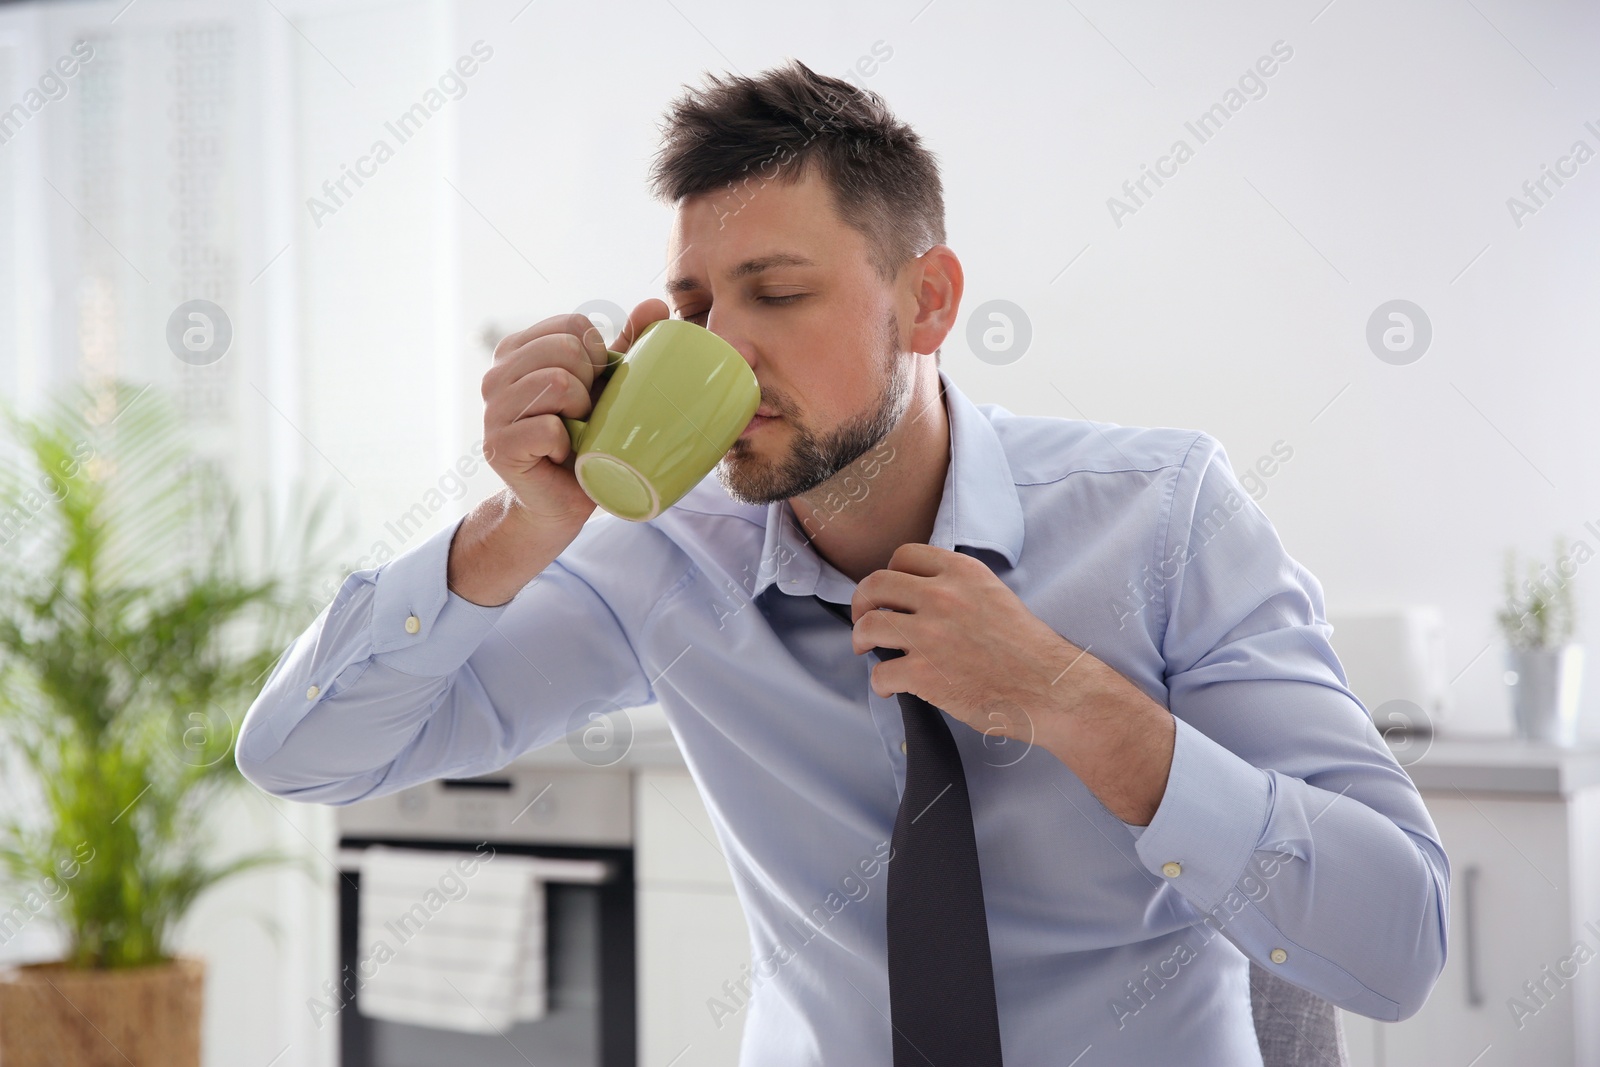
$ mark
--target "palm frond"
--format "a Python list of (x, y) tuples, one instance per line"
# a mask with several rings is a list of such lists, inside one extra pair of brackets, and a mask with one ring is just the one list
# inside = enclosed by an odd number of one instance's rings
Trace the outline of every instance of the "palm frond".
[[(250, 568), (239, 552), (241, 507), (224, 477), (194, 449), (170, 400), (157, 389), (116, 382), (105, 389), (73, 388), (30, 419), (5, 406), (0, 419), (8, 433), (0, 448), (19, 459), (0, 472), (0, 732), (32, 773), (43, 820), (0, 819), (0, 877), (23, 885), (69, 866), (68, 891), (51, 905), (68, 932), (71, 959), (83, 966), (126, 966), (164, 959), (166, 937), (203, 891), (241, 872), (293, 858), (272, 850), (213, 866), (204, 862), (205, 823), (218, 792), (241, 784), (232, 753), (241, 712), (284, 646), (283, 624), (293, 616), (285, 590), (318, 565), (313, 553), (298, 553), (288, 582), (268, 564)], [(305, 551), (325, 522), (327, 501), (321, 498), (279, 534)]]

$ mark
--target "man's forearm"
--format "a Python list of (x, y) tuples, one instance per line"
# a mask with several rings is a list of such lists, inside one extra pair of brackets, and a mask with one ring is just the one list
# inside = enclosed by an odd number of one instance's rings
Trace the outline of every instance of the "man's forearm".
[(1171, 767), (1176, 726), (1171, 714), (1107, 664), (1084, 652), (1071, 669), (1088, 673), (1091, 684), (1060, 689), (1071, 694), (1075, 705), (1037, 718), (1045, 725), (1038, 742), (1070, 768), (1107, 809), (1124, 822), (1138, 826), (1148, 825), (1161, 803)]
[(463, 519), (453, 538), (447, 564), (447, 588), (470, 602), (482, 606), (500, 606), (513, 599), (520, 590), (545, 570), (571, 541), (574, 536), (539, 528), (505, 488), (484, 500)]

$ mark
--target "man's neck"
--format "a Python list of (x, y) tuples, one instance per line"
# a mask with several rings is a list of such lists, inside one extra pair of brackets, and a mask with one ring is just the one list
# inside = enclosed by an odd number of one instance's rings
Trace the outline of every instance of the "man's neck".
[(904, 416), (882, 442), (809, 493), (788, 499), (789, 507), (820, 556), (854, 582), (885, 566), (901, 544), (929, 542), (943, 493), (951, 452), (949, 421), (939, 376), (922, 376), (914, 388)]

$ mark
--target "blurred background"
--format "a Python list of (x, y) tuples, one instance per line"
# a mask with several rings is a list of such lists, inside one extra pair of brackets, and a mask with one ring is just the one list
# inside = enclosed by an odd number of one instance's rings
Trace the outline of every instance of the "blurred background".
[[(661, 293), (670, 208), (647, 197), (658, 119), (682, 85), (710, 70), (753, 73), (791, 57), (880, 93), (940, 156), (950, 241), (967, 272), (961, 323), (943, 347), (943, 367), (973, 400), (1024, 414), (1203, 429), (1221, 440), (1291, 554), (1319, 580), (1353, 686), (1411, 769), (1438, 760), (1436, 811), (1458, 872), (1476, 866), (1475, 972), (1448, 978), (1412, 1024), (1494, 1048), (1481, 1063), (1600, 1062), (1595, 979), (1557, 966), (1599, 913), (1600, 686), (1565, 671), (1565, 744), (1515, 743), (1506, 553), (1539, 567), (1578, 621), (1560, 644), (1591, 648), (1600, 591), (1600, 473), (1583, 443), (1600, 394), (1600, 8), (1576, 1), (973, 4), (968, 0), (752, 8), (722, 0), (110, 0), (0, 4), (0, 392), (19, 413), (75, 384), (117, 378), (170, 396), (197, 446), (251, 513), (283, 516), (320, 495), (333, 515), (318, 580), (306, 585), (296, 633), (354, 570), (375, 565), (455, 521), (499, 481), (482, 461), (480, 379), (501, 336), (558, 312), (582, 309), (615, 336), (615, 311)], [(232, 879), (200, 900), (180, 928), (180, 947), (207, 959), (204, 1063), (339, 1063), (337, 1029), (307, 1010), (337, 969), (339, 828), (332, 809), (230, 793), (214, 809), (217, 852), (271, 844), (312, 857), (313, 877), (292, 868)], [(642, 1026), (640, 1064), (716, 1060), (700, 993)], [(1417, 1063), (1374, 1023), (1346, 1021), (1354, 1062)], [(4, 945), (7, 958), (47, 959), (56, 950), (45, 924), (34, 924)], [(1520, 1017), (1508, 1004), (1547, 963), (1565, 977)], [(1472, 834), (1518, 872), (1460, 860)], [(671, 961), (641, 947), (640, 968), (680, 984)]]

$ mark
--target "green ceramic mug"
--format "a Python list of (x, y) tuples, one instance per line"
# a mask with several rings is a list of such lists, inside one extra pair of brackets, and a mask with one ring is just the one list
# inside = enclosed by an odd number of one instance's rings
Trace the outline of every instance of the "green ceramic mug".
[(699, 483), (717, 464), (748, 425), (761, 400), (755, 374), (738, 350), (716, 334), (683, 319), (660, 319), (648, 325), (624, 354), (609, 351), (604, 384), (587, 420), (562, 417), (572, 442), (575, 475), (586, 494), (607, 512), (632, 522), (655, 518)]

